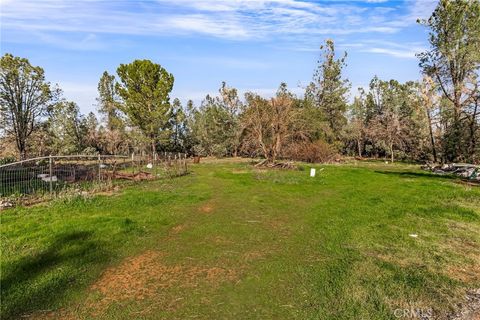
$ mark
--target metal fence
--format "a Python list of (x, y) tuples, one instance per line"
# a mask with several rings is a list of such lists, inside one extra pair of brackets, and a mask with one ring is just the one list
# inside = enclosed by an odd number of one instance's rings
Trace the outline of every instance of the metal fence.
[(6, 197), (14, 195), (31, 195), (54, 194), (60, 191), (73, 186), (82, 187), (92, 185), (92, 183), (106, 183), (116, 180), (151, 180), (163, 177), (171, 177), (185, 174), (187, 170), (186, 154), (165, 152), (152, 155), (137, 155), (133, 154), (129, 156), (109, 155), (79, 155), (39, 157), (12, 163), (0, 166), (0, 197)]

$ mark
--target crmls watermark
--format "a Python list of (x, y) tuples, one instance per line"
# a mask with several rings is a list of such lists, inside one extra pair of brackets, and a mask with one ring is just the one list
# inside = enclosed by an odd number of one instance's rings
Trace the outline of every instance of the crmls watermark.
[(431, 308), (400, 308), (394, 310), (394, 316), (397, 318), (401, 318), (420, 319), (429, 319), (433, 317), (433, 309)]

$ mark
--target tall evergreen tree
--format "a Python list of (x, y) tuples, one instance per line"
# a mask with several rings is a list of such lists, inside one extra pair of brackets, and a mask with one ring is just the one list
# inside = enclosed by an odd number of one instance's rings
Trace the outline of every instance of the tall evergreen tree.
[(335, 54), (335, 48), (333, 40), (327, 40), (320, 48), (322, 51), (322, 56), (318, 63), (319, 64), (314, 74), (314, 78), (312, 86), (312, 93), (316, 105), (322, 112), (323, 119), (328, 123), (329, 132), (326, 134), (327, 142), (334, 143), (339, 141), (344, 127), (346, 123), (346, 119), (345, 115), (347, 108), (347, 94), (350, 88), (349, 81), (342, 76), (342, 72), (346, 65), (346, 51), (342, 57), (336, 59)]
[(115, 76), (110, 74), (105, 70), (99, 81), (98, 86), (98, 92), (99, 96), (97, 99), (99, 112), (105, 116), (105, 119), (108, 130), (112, 131), (117, 130), (122, 130), (124, 126), (123, 121), (120, 114), (120, 104), (119, 97), (116, 91), (115, 84)]
[(136, 60), (129, 64), (122, 64), (118, 67), (117, 72), (121, 82), (116, 84), (116, 89), (123, 101), (121, 109), (129, 119), (132, 125), (138, 127), (149, 139), (152, 153), (157, 152), (157, 145), (160, 141), (161, 135), (168, 128), (170, 113), (170, 99), (169, 95), (173, 87), (174, 79), (173, 75), (167, 72), (163, 67), (148, 60)]

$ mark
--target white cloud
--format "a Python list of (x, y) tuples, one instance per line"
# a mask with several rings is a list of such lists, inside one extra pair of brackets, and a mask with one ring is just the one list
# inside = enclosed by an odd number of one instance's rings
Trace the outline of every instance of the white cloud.
[(360, 51), (370, 53), (384, 54), (399, 58), (416, 59), (416, 58), (415, 54), (421, 51), (407, 50), (390, 49), (386, 48), (380, 48), (372, 47), (374, 48), (370, 48), (366, 49)]
[[(423, 14), (431, 9), (431, 0), (404, 0), (411, 4), (411, 10), (405, 14), (392, 12), (394, 8), (378, 6), (367, 8), (354, 1), (345, 3), (335, 1), (318, 3), (295, 0), (162, 0), (143, 2), (139, 6), (127, 1), (98, 1), (23, 0), (14, 2), (8, 1), (3, 3), (1, 15), (3, 32), (17, 31), (46, 33), (51, 32), (63, 33), (80, 32), (88, 34), (110, 33), (114, 34), (155, 35), (200, 34), (233, 40), (262, 39), (291, 36), (345, 35), (357, 33), (392, 33), (398, 31), (407, 24), (415, 23), (414, 16)], [(45, 41), (75, 47), (64, 43), (60, 39), (50, 38)]]
[(355, 43), (340, 44), (341, 47), (355, 47), (360, 52), (380, 54), (388, 55), (396, 58), (409, 59), (417, 59), (415, 54), (425, 51), (426, 49), (422, 43), (414, 42), (404, 43), (400, 43), (391, 41), (367, 39), (361, 42)]

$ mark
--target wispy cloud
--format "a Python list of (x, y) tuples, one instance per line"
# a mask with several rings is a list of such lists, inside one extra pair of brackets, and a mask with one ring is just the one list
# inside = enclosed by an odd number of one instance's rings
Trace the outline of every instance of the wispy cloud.
[(409, 59), (416, 59), (416, 54), (426, 50), (422, 43), (413, 42), (407, 43), (400, 43), (391, 41), (371, 40), (364, 40), (363, 42), (357, 43), (345, 44), (341, 46), (346, 47), (354, 47), (360, 52), (379, 54), (388, 55), (396, 58)]
[(363, 52), (374, 53), (380, 54), (384, 54), (399, 58), (416, 59), (416, 58), (415, 54), (419, 52), (411, 50), (399, 50), (384, 48), (380, 48), (375, 47), (367, 49), (361, 51)]
[[(406, 0), (412, 9), (392, 12), (392, 8), (374, 5), (367, 8), (359, 1), (343, 2), (329, 1), (317, 3), (298, 0), (160, 0), (135, 3), (127, 1), (103, 1), (21, 0), (3, 2), (1, 15), (4, 34), (12, 30), (27, 32), (57, 32), (56, 38), (42, 39), (50, 43), (57, 42), (61, 47), (65, 33), (80, 32), (91, 35), (102, 33), (129, 35), (185, 35), (200, 34), (232, 40), (267, 39), (290, 36), (345, 35), (359, 33), (396, 33), (404, 26), (415, 22), (413, 17), (430, 10), (432, 0)], [(383, 0), (366, 0), (366, 2), (379, 3)]]

